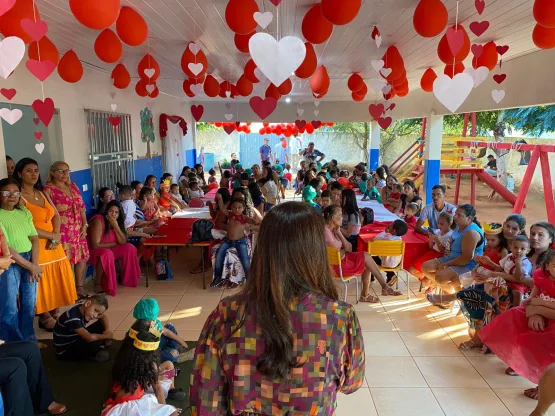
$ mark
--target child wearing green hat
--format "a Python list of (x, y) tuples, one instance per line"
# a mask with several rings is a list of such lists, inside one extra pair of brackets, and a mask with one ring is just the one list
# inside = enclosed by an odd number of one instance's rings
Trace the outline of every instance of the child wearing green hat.
[(302, 192), (302, 196), (303, 202), (309, 205), (315, 209), (316, 209), (318, 213), (322, 213), (322, 209), (321, 208), (318, 204), (313, 201), (317, 197), (317, 193), (315, 189), (310, 185), (309, 185), (304, 188)]

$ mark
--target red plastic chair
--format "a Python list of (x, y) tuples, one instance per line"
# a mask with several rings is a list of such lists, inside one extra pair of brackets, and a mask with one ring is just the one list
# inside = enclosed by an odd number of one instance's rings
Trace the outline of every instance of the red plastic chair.
[(192, 208), (200, 208), (204, 207), (204, 203), (201, 199), (197, 198), (194, 198), (190, 200), (188, 205)]

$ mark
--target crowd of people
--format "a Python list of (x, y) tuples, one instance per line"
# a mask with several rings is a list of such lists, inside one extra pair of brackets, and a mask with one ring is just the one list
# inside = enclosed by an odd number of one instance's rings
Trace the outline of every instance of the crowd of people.
[[(372, 221), (357, 203), (371, 199), (397, 216), (375, 240), (402, 240), (408, 232), (428, 236), (429, 250), (406, 269), (422, 282), (427, 300), (441, 309), (451, 308), (458, 301), (469, 325), (470, 339), (458, 347), (496, 353), (507, 365), (507, 376), (521, 375), (536, 383), (554, 384), (552, 344), (555, 340), (555, 226), (539, 221), (528, 229), (523, 216), (513, 213), (502, 223), (480, 223), (474, 205), (446, 203), (446, 188), (439, 184), (432, 188), (431, 204), (425, 205), (413, 180), (400, 183), (385, 165), (370, 173), (362, 162), (349, 172), (334, 159), (324, 164), (325, 155), (311, 143), (294, 157), (264, 144), (260, 149), (260, 163), (246, 169), (234, 154), (229, 169), (210, 169), (207, 180), (203, 166), (184, 167), (176, 183), (170, 173), (122, 185), (116, 193), (107, 187), (99, 189), (95, 215), (87, 219), (84, 201), (77, 186), (71, 181), (68, 163), (54, 162), (43, 186), (36, 160), (25, 158), (8, 168), (9, 177), (0, 181), (0, 342), (0, 383), (6, 407), (24, 416), (34, 412), (65, 413), (67, 407), (54, 401), (41, 361), (32, 321), (38, 315), (40, 329), (54, 332), (54, 345), (59, 359), (106, 361), (113, 336), (105, 312), (108, 308), (107, 294), (115, 297), (118, 284), (137, 287), (141, 272), (138, 248), (177, 212), (198, 204), (207, 192), (215, 192), (214, 202), (208, 205), (214, 228), (225, 236), (211, 244), (213, 272), (212, 287), (245, 285), (239, 293), (222, 300), (208, 318), (195, 351), (190, 350), (171, 325), (161, 326), (155, 299), (143, 299), (134, 309), (135, 324), (131, 327), (115, 362), (113, 388), (102, 415), (131, 415), (131, 408), (145, 410), (145, 414), (176, 415), (182, 411), (165, 403), (166, 398), (182, 399), (186, 393), (174, 388), (174, 363), (195, 359), (189, 396), (193, 415), (249, 411), (262, 414), (297, 412), (315, 414), (333, 414), (337, 392), (352, 393), (362, 385), (364, 373), (364, 347), (359, 323), (353, 307), (340, 299), (334, 280), (339, 276), (339, 265), (329, 267), (328, 250), (338, 251), (343, 275), (361, 275), (362, 289), (357, 302), (379, 303), (370, 286), (377, 280), (383, 297), (403, 294), (393, 288), (399, 278), (395, 272), (381, 273), (380, 266), (395, 269), (402, 257), (374, 257), (358, 243), (362, 227)], [(553, 394), (537, 388), (525, 391), (526, 396), (540, 400), (536, 415), (543, 414), (555, 398)], [(88, 295), (82, 286), (88, 265), (95, 266), (95, 294)], [(34, 372), (16, 382), (10, 364)], [(301, 202), (286, 202), (286, 189), (292, 189)], [(24, 383), (28, 387), (14, 390), (14, 383)], [(78, 303), (60, 315), (58, 309)], [(190, 272), (203, 272), (201, 265)]]

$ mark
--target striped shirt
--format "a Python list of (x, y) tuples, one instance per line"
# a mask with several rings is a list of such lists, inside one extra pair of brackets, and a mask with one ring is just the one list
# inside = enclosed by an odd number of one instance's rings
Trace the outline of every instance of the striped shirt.
[(53, 337), (57, 355), (61, 355), (70, 349), (75, 342), (77, 342), (80, 336), (76, 332), (77, 329), (86, 327), (85, 326), (84, 318), (80, 310), (80, 305), (77, 305), (61, 314), (54, 328)]
[(135, 214), (135, 218), (140, 221), (146, 221), (145, 216), (139, 205), (138, 201), (136, 202), (135, 203), (136, 207)]

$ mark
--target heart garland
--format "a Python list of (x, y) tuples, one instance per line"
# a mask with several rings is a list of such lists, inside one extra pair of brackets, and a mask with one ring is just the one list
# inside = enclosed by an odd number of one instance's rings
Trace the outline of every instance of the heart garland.
[(502, 56), (509, 50), (509, 46), (507, 45), (503, 45), (505, 46), (497, 46), (496, 49), (498, 53)]
[(378, 123), (380, 127), (384, 130), (388, 129), (392, 123), (393, 120), (392, 117), (386, 117), (384, 118), (382, 117), (378, 119)]
[(507, 76), (506, 74), (497, 74), (493, 76), (494, 81), (498, 84), (502, 84), (505, 80)]
[(36, 126), (38, 126), (38, 125), (40, 121), (41, 120), (37, 117), (36, 117), (32, 119), (34, 120), (33, 121)]
[(456, 75), (452, 78), (444, 74), (440, 74), (433, 83), (433, 91), (435, 96), (447, 109), (453, 113), (462, 105), (467, 98), (474, 87), (474, 80), (472, 76), (464, 72)]
[(15, 109), (11, 110), (7, 108), (3, 108), (1, 109), (0, 110), (0, 118), (6, 121), (8, 124), (13, 125), (21, 119), (23, 115), (22, 111), (18, 109)]
[(466, 73), (470, 75), (473, 79), (474, 83), (474, 88), (476, 88), (484, 82), (487, 78), (489, 74), (489, 70), (486, 66), (482, 66), (475, 69), (471, 67), (467, 68), (465, 68), (464, 73)]
[(280, 4), (282, 0), (268, 0), (277, 7)]
[(42, 20), (35, 21), (31, 19), (23, 19), (20, 23), (22, 28), (33, 40), (37, 42), (45, 36), (48, 31), (48, 27), (47, 23)]
[(115, 112), (117, 108), (117, 105), (115, 104), (111, 104), (111, 108), (113, 112)]
[(14, 96), (15, 96), (17, 92), (15, 89), (11, 88), (11, 89), (2, 88), (1, 87), (0, 92), (7, 100), (12, 100)]
[(43, 134), (43, 133), (39, 131), (35, 131), (37, 132), (34, 132), (34, 137), (38, 140), (40, 140), (42, 138)]
[(446, 35), (447, 41), (453, 56), (456, 56), (463, 46), (464, 42), (464, 33), (462, 30), (458, 30), (452, 27), (447, 29)]
[(192, 105), (190, 110), (192, 115), (195, 120), (195, 121), (199, 122), (204, 112), (204, 107), (201, 105)]
[(43, 153), (45, 146), (45, 144), (41, 142), (42, 143), (39, 143), (35, 144), (35, 148), (38, 153), (41, 154)]
[(372, 39), (374, 40), (378, 49), (380, 48), (382, 41), (381, 33), (380, 32), (377, 26), (374, 26), (371, 35)]
[(384, 67), (385, 63), (383, 60), (372, 60), (371, 63), (372, 68), (377, 72), (379, 73), (382, 68)]
[(263, 120), (273, 113), (277, 106), (277, 100), (272, 97), (267, 97), (263, 100), (261, 97), (255, 96), (250, 99), (249, 103), (253, 111)]
[(300, 130), (306, 126), (306, 121), (304, 120), (295, 120), (295, 124), (298, 129)]
[(476, 58), (479, 58), (483, 53), (483, 45), (477, 45), (475, 44), (471, 46), (471, 50), (473, 54)]
[(384, 112), (384, 105), (382, 104), (370, 104), (369, 107), (369, 112), (371, 116), (374, 120), (379, 120), (383, 114)]
[(48, 60), (40, 61), (32, 59), (28, 59), (26, 63), (27, 69), (38, 79), (43, 82), (50, 76), (56, 67), (56, 66), (53, 62)]
[(492, 93), (492, 97), (494, 101), (498, 104), (505, 98), (505, 94), (506, 94), (504, 90), (493, 90)]
[(476, 21), (470, 24), (469, 27), (472, 32), (473, 33), (478, 37), (479, 37), (488, 29), (490, 24), (489, 21), (484, 21), (480, 22)]
[(224, 131), (229, 135), (230, 135), (235, 131), (236, 127), (232, 125), (227, 125), (223, 126)]
[(297, 115), (298, 117), (302, 117), (302, 116), (304, 113), (304, 109), (300, 108), (298, 109), (297, 110)]
[(188, 65), (188, 69), (195, 75), (197, 75), (201, 73), (204, 67), (205, 66), (201, 63), (189, 63)]
[(44, 125), (48, 127), (50, 123), (54, 113), (55, 108), (53, 100), (50, 98), (46, 98), (44, 101), (39, 99), (35, 100), (32, 105), (32, 107), (40, 121), (42, 121)]
[(254, 12), (253, 17), (256, 22), (262, 29), (266, 29), (273, 19), (273, 15), (270, 11), (262, 13), (260, 12)]

